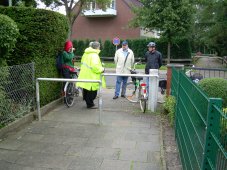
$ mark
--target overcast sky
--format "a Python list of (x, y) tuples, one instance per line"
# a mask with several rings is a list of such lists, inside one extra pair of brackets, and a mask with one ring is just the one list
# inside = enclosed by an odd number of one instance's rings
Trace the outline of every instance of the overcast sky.
[[(37, 0), (38, 4), (37, 8), (45, 9), (48, 10), (52, 10), (51, 8), (47, 8), (43, 3), (38, 0), (38, 2)], [(62, 7), (59, 7), (53, 10), (53, 11), (56, 11), (60, 13), (65, 15), (66, 13), (65, 14), (65, 10), (64, 6), (60, 6)]]

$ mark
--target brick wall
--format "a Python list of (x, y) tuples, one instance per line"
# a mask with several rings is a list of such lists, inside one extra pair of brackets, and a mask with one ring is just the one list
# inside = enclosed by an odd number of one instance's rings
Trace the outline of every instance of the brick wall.
[(72, 37), (74, 38), (72, 39), (93, 39), (97, 40), (101, 39), (104, 40), (108, 39), (112, 40), (114, 37), (118, 37), (122, 39), (126, 39), (139, 38), (140, 36), (140, 29), (138, 28), (134, 29), (128, 28), (128, 22), (132, 19), (133, 15), (130, 8), (127, 4), (121, 0), (116, 0), (116, 5), (117, 15), (112, 17), (96, 17), (92, 18), (92, 17), (79, 16), (74, 24), (73, 33)]

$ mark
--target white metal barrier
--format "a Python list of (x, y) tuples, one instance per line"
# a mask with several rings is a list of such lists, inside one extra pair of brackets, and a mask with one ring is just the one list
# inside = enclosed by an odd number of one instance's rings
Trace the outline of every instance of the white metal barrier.
[(149, 80), (149, 90), (148, 105), (148, 109), (152, 111), (152, 112), (156, 111), (157, 104), (158, 84), (159, 80), (158, 71), (157, 69), (150, 69), (150, 73), (149, 75), (145, 74), (125, 74), (107, 73), (103, 73), (101, 76), (101, 80), (95, 80), (77, 79), (69, 79), (51, 78), (37, 78), (36, 81), (36, 98), (37, 104), (38, 120), (41, 121), (40, 101), (39, 86), (39, 81), (44, 81), (63, 82), (76, 82), (95, 83), (99, 83), (99, 124), (101, 124), (102, 106), (102, 76), (125, 76), (132, 77), (130, 76), (143, 77), (150, 77)]
[(101, 77), (101, 81), (102, 80), (102, 76), (123, 76), (132, 77), (130, 76), (139, 77), (150, 77), (149, 80), (149, 86), (148, 103), (148, 110), (152, 111), (150, 112), (155, 112), (157, 107), (158, 93), (158, 86), (159, 80), (158, 69), (150, 69), (149, 72), (151, 74), (124, 74), (108, 73), (103, 73)]
[[(99, 80), (93, 80), (77, 79), (68, 79), (52, 78), (37, 78), (36, 81), (36, 94), (37, 108), (38, 116), (38, 120), (41, 121), (40, 103), (39, 86), (39, 81), (46, 81), (63, 82), (83, 82), (88, 83), (90, 82), (95, 83), (99, 83), (99, 90), (101, 93), (101, 86), (102, 88), (101, 83), (103, 83)], [(99, 102), (99, 124), (101, 124), (101, 119), (102, 103), (102, 98), (100, 95)]]

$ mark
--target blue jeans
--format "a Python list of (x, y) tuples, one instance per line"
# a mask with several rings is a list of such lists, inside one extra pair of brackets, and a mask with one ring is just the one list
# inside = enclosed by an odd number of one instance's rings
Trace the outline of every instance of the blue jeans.
[[(121, 95), (125, 95), (126, 91), (126, 89), (128, 77), (122, 76), (117, 76), (117, 78), (115, 90), (115, 96), (119, 96), (120, 92), (120, 88), (121, 90)], [(121, 84), (122, 82), (122, 86), (121, 88)]]

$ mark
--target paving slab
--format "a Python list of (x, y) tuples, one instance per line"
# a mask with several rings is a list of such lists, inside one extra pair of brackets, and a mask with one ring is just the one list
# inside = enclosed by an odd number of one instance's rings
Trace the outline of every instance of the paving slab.
[[(77, 97), (75, 105), (69, 108), (62, 104), (49, 113), (42, 117), (42, 121), (34, 121), (26, 126), (18, 132), (8, 134), (8, 136), (0, 142), (0, 169), (8, 170), (21, 169), (31, 169), (44, 170), (48, 169), (65, 170), (149, 170), (162, 169), (160, 151), (162, 146), (160, 144), (160, 122), (159, 115), (148, 112), (144, 114), (140, 110), (139, 103), (131, 103), (124, 98), (112, 99), (114, 93), (114, 89), (103, 89), (103, 111), (101, 116), (102, 124), (99, 125), (99, 109), (87, 109), (82, 97)], [(95, 102), (98, 106), (98, 96)]]

